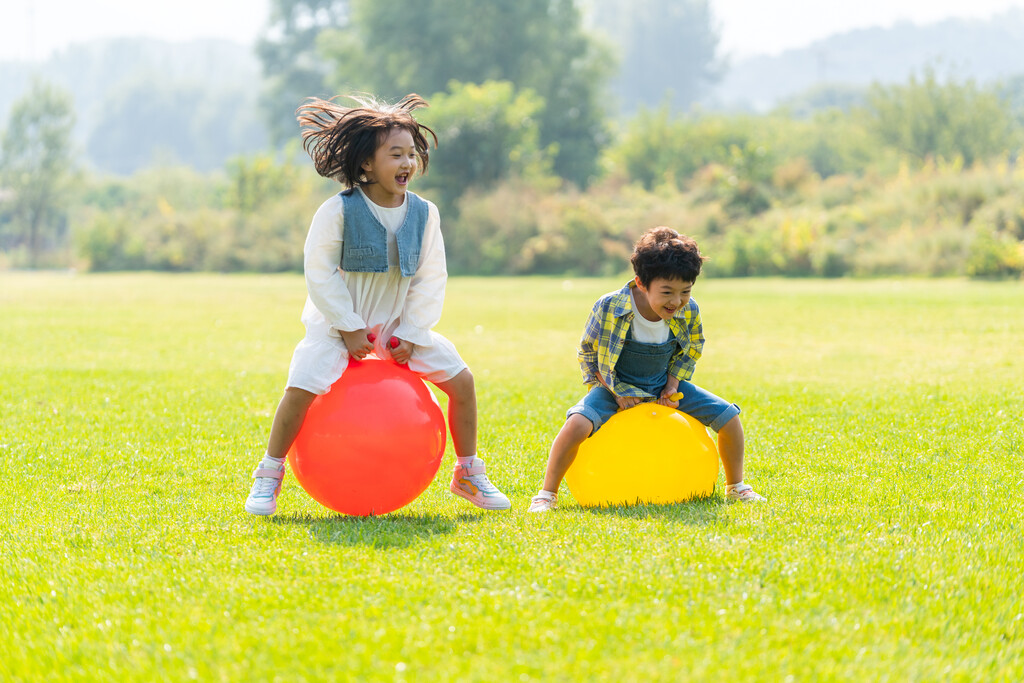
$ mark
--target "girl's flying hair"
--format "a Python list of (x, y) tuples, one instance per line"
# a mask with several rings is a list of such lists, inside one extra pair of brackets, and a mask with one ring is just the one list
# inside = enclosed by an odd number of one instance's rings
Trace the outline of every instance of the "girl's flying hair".
[(352, 95), (348, 97), (360, 106), (344, 107), (331, 100), (309, 98), (295, 112), (300, 126), (304, 148), (313, 160), (315, 168), (321, 176), (335, 179), (348, 187), (366, 184), (361, 164), (373, 156), (393, 128), (406, 129), (412, 135), (416, 151), (421, 160), (420, 171), (425, 174), (429, 160), (428, 141), (425, 133), (429, 133), (437, 147), (437, 137), (432, 129), (416, 121), (410, 112), (416, 109), (429, 106), (425, 100), (416, 94), (409, 94), (396, 104), (388, 105), (368, 95)]

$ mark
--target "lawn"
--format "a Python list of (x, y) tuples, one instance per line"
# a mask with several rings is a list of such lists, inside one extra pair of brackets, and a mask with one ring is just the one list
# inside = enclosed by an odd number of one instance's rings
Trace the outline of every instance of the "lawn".
[(252, 518), (241, 507), (297, 342), (304, 287), (299, 276), (0, 274), (0, 451), (3, 461), (0, 507), (0, 680), (546, 681), (551, 680), (903, 680), (1024, 680), (1024, 569), (1021, 454), (1024, 447), (1024, 284), (947, 280), (701, 280), (696, 287), (708, 341), (695, 381), (741, 405), (748, 446), (746, 479), (770, 500), (761, 506), (724, 504), (721, 479), (712, 499), (675, 505), (584, 509), (563, 489), (561, 511), (527, 516), (526, 505), (541, 483), (548, 445), (581, 390), (574, 346), (594, 298), (622, 284), (615, 279), (452, 279), (440, 331), (455, 342), (477, 376), (482, 447), (492, 478), (514, 501), (511, 512), (483, 513), (447, 492), (452, 453), (427, 493), (396, 514), (351, 519), (324, 510), (288, 479), (275, 518)]

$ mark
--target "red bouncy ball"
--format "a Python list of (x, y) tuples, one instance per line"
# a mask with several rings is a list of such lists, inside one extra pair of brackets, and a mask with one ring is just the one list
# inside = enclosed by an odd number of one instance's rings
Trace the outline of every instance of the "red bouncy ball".
[(362, 361), (351, 360), (343, 375), (326, 394), (314, 399), (288, 457), (296, 479), (312, 498), (334, 511), (359, 516), (384, 514), (398, 509), (413, 501), (428, 487), (439, 469), (446, 443), (445, 423), (440, 407), (423, 381), (408, 368), (370, 356)]

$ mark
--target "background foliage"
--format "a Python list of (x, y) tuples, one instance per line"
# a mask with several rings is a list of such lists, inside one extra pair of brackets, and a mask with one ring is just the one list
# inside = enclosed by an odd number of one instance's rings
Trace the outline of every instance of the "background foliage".
[[(208, 91), (185, 79), (158, 82), (113, 66), (112, 56), (129, 60), (131, 43), (114, 44), (101, 62), (120, 85), (85, 113), (93, 121), (100, 107), (105, 117), (79, 149), (70, 137), (57, 146), (60, 162), (27, 174), (13, 147), (23, 115), (8, 120), (7, 149), (0, 163), (0, 266), (62, 265), (98, 269), (271, 271), (300, 269), (302, 238), (315, 207), (338, 188), (315, 177), (295, 142), (294, 106), (306, 95), (365, 89), (393, 99), (415, 89), (434, 105), (420, 114), (441, 138), (429, 171), (414, 188), (440, 205), (452, 273), (606, 273), (619, 271), (636, 235), (655, 224), (667, 224), (695, 236), (713, 260), (708, 274), (818, 276), (902, 274), (1019, 277), (1022, 272), (1022, 176), (1017, 159), (1024, 142), (1024, 75), (984, 84), (931, 64), (903, 82), (877, 82), (867, 89), (821, 85), (766, 112), (724, 112), (690, 106), (726, 70), (705, 0), (623, 2), (554, 0), (486, 3), (436, 0), (382, 4), (367, 0), (277, 0), (258, 52), (265, 74), (262, 114), (277, 146), (230, 155), (252, 137), (256, 93), (238, 96), (237, 86)], [(41, 105), (39, 95), (29, 93), (13, 108), (70, 124), (77, 111), (67, 91), (39, 82), (62, 104)], [(653, 37), (663, 30), (689, 36), (672, 49)], [(83, 153), (120, 175), (103, 174), (80, 162)], [(45, 192), (45, 207), (26, 213), (33, 191)], [(688, 64), (688, 69), (655, 67), (659, 61)], [(211, 70), (210, 83), (221, 82), (226, 72)]]

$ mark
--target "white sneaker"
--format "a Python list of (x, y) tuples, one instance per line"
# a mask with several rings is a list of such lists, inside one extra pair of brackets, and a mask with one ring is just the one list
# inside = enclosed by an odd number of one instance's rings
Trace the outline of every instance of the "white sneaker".
[(483, 460), (476, 458), (473, 465), (460, 465), (456, 463), (453, 469), (453, 475), (450, 487), (451, 492), (468, 500), (479, 508), (490, 510), (503, 510), (511, 508), (510, 500), (490, 482), (485, 472), (485, 465)]
[(266, 464), (261, 460), (253, 474), (255, 480), (245, 503), (245, 511), (255, 515), (271, 515), (275, 513), (277, 508), (277, 498), (280, 492), (285, 469), (283, 464), (277, 467)]
[(731, 488), (727, 488), (725, 497), (728, 502), (767, 502), (764, 497), (756, 493), (750, 485), (742, 484)]
[(531, 498), (531, 503), (528, 509), (528, 512), (546, 512), (557, 509), (557, 495), (550, 498), (539, 495)]

